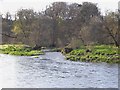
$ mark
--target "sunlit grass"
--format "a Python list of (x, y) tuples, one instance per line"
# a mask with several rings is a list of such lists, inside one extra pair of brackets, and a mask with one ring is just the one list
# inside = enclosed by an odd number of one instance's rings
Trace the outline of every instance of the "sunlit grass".
[(45, 54), (40, 50), (32, 50), (32, 48), (31, 47), (27, 45), (21, 45), (23, 44), (14, 45), (9, 44), (5, 45), (0, 45), (0, 53), (13, 55), (24, 56), (34, 56), (42, 54)]
[[(84, 49), (83, 48), (81, 49), (82, 48), (74, 50), (67, 54), (66, 55), (66, 59), (73, 60), (71, 61), (76, 61), (91, 62), (99, 62), (114, 63), (120, 63), (120, 57), (118, 53), (118, 48), (114, 46), (106, 45), (99, 45), (95, 46), (92, 46), (88, 48)], [(88, 50), (89, 48), (90, 52), (86, 52), (86, 50)]]

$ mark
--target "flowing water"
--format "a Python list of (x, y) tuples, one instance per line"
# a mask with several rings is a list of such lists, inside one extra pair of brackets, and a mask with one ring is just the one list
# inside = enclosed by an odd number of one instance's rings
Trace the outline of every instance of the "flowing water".
[(0, 84), (1, 84), (3, 88), (118, 88), (118, 66), (117, 64), (109, 65), (111, 64), (101, 63), (90, 63), (76, 62), (65, 60), (63, 55), (59, 52), (46, 52), (46, 54), (44, 55), (40, 55), (39, 58), (36, 58), (32, 56), (26, 57), (28, 56), (12, 56), (8, 55), (0, 54)]

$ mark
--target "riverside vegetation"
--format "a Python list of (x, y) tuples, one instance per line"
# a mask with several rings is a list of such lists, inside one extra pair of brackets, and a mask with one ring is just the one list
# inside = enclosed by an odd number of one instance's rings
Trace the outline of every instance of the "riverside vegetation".
[[(56, 48), (51, 50), (51, 52), (59, 52), (61, 51), (65, 56), (67, 60), (77, 61), (88, 62), (99, 62), (114, 63), (120, 63), (120, 59), (119, 61), (120, 57), (118, 51), (119, 48), (115, 46), (107, 45), (95, 45), (93, 46), (82, 46), (78, 49), (76, 49), (66, 48), (67, 51), (64, 50), (66, 49)], [(0, 51), (1, 49), (0, 53), (13, 55), (22, 56), (37, 56), (43, 54), (45, 53), (40, 50), (33, 50), (32, 47), (31, 47), (27, 45), (18, 44), (16, 45), (9, 44), (7, 45), (0, 45)]]
[(64, 53), (66, 57), (67, 60), (77, 61), (88, 62), (99, 62), (114, 63), (120, 63), (120, 57), (118, 51), (119, 48), (114, 46), (106, 45), (95, 45), (97, 46), (82, 47), (80, 49), (72, 50), (72, 51), (68, 53)]
[(44, 54), (41, 50), (33, 50), (32, 47), (31, 47), (27, 45), (21, 45), (23, 44), (17, 45), (13, 45), (9, 44), (7, 45), (0, 45), (0, 53), (13, 55), (22, 56), (35, 56), (39, 55)]

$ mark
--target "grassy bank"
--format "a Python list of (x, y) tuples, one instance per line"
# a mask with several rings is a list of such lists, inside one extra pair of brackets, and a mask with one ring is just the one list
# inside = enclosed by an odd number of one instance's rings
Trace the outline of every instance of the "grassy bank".
[(20, 45), (13, 45), (7, 44), (9, 45), (0, 45), (0, 53), (5, 54), (15, 55), (20, 56), (34, 56), (44, 54), (42, 51), (38, 50), (32, 50), (32, 48), (30, 46), (26, 45), (18, 44)]
[(79, 49), (73, 50), (69, 53), (66, 54), (66, 59), (69, 60), (75, 61), (90, 62), (99, 62), (114, 63), (120, 63), (120, 57), (118, 52), (118, 48), (114, 46), (104, 45), (96, 45), (98, 46), (83, 47)]

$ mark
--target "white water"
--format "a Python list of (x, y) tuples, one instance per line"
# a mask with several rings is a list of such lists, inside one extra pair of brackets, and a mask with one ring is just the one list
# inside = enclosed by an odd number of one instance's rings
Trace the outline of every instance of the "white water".
[(1, 83), (0, 84), (2, 88), (91, 88), (118, 88), (118, 65), (116, 64), (112, 65), (104, 63), (89, 63), (77, 62), (69, 61), (65, 60), (63, 55), (61, 53), (57, 52), (48, 52), (44, 55), (40, 55), (39, 58), (35, 58), (31, 56), (29, 57), (23, 57), (6, 55), (0, 54), (0, 81)]

